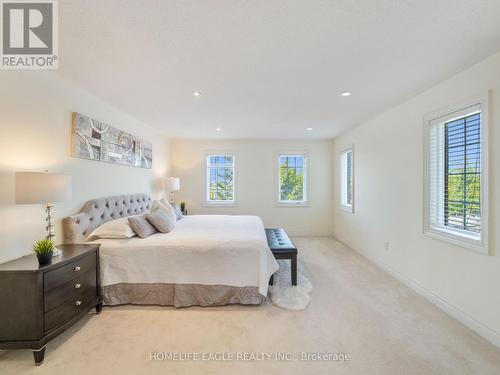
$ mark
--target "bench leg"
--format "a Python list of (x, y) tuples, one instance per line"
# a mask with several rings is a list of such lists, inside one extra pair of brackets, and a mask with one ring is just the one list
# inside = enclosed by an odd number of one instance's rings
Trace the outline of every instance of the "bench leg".
[(296, 255), (292, 255), (291, 258), (291, 279), (292, 285), (297, 285), (297, 257)]

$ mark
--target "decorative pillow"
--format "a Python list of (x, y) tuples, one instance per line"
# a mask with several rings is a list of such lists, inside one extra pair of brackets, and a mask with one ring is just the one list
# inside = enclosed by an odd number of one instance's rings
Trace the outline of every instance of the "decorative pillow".
[(98, 239), (121, 239), (130, 238), (136, 236), (136, 232), (131, 228), (127, 217), (113, 220), (105, 223), (98, 227), (88, 236), (88, 240), (91, 241)]
[(132, 228), (137, 234), (140, 238), (145, 238), (157, 232), (157, 229), (146, 219), (147, 213), (142, 215), (132, 216), (128, 218), (129, 223)]
[(163, 199), (162, 200), (154, 202), (151, 210), (150, 213), (153, 213), (157, 211), (160, 211), (164, 213), (168, 216), (169, 220), (169, 222), (173, 222), (175, 228), (176, 216), (175, 211), (171, 205)]
[(179, 220), (183, 218), (183, 216), (182, 212), (179, 207), (176, 203), (173, 203), (172, 205), (174, 212), (176, 216), (176, 220)]
[(175, 228), (175, 216), (170, 214), (163, 210), (159, 209), (151, 212), (146, 215), (147, 220), (159, 231), (163, 233), (167, 233), (171, 231)]
[(173, 206), (164, 198), (160, 199), (159, 202), (160, 204), (165, 206), (173, 210)]
[(160, 199), (162, 200), (155, 200), (152, 205), (151, 210), (152, 211), (159, 209), (168, 210), (173, 210), (173, 207), (164, 199)]
[(169, 215), (173, 215), (176, 221), (176, 215), (174, 209), (171, 204), (166, 201), (165, 199), (162, 199), (158, 201), (154, 201), (150, 212), (153, 212), (157, 210), (161, 210), (165, 212)]

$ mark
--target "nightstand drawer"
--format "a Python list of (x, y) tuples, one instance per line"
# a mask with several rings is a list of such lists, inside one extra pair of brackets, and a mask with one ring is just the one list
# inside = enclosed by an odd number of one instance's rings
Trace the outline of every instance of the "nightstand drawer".
[(73, 299), (80, 294), (85, 293), (89, 290), (94, 292), (97, 296), (97, 281), (96, 268), (90, 270), (84, 274), (79, 275), (75, 278), (44, 293), (44, 312), (48, 311), (60, 305), (66, 301)]
[(96, 270), (96, 252), (92, 252), (87, 255), (77, 260), (60, 267), (47, 272), (44, 275), (44, 292), (48, 291), (80, 276), (81, 275), (86, 273), (91, 270)]
[(95, 303), (98, 296), (95, 288), (88, 288), (77, 294), (51, 310), (45, 313), (44, 317), (45, 321), (45, 332), (48, 332), (66, 322), (83, 311), (92, 304)]

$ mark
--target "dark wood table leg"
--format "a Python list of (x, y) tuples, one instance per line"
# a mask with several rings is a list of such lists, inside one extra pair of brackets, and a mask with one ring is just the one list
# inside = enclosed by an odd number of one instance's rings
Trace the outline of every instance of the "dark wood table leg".
[(96, 313), (99, 314), (101, 313), (103, 304), (102, 301), (100, 302), (96, 305)]
[(271, 275), (269, 282), (269, 285), (273, 285), (274, 283), (274, 275), (275, 274)]
[(43, 362), (44, 361), (45, 349), (45, 345), (44, 347), (38, 350), (32, 350), (35, 363), (36, 366), (40, 366)]
[(295, 255), (291, 255), (291, 279), (292, 285), (297, 285), (297, 255), (293, 254)]

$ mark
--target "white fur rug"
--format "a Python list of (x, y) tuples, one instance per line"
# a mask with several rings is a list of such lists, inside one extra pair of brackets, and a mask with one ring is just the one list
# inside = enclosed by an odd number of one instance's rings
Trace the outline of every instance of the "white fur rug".
[(298, 262), (297, 273), (297, 286), (291, 285), (290, 262), (289, 260), (278, 260), (279, 269), (274, 276), (274, 285), (270, 286), (269, 289), (271, 297), (271, 302), (275, 305), (284, 309), (291, 310), (302, 310), (306, 308), (310, 302), (311, 298), (312, 284), (303, 273), (303, 268), (300, 262)]

